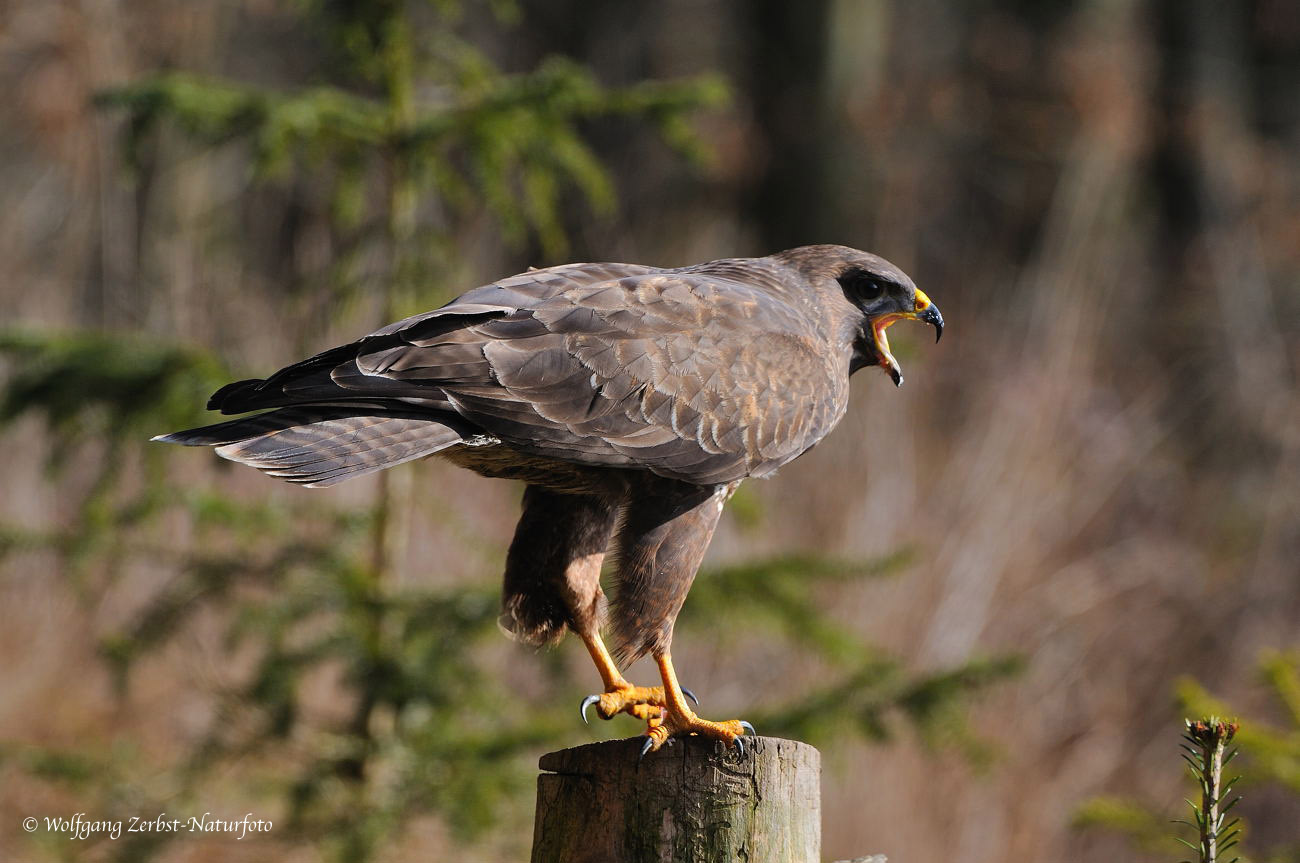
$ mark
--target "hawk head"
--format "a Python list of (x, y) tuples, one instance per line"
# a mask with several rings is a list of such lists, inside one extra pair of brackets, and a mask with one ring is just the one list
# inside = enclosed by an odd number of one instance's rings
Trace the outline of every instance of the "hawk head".
[(897, 387), (903, 380), (900, 365), (890, 351), (886, 329), (898, 320), (915, 320), (935, 326), (937, 342), (942, 334), (944, 322), (939, 310), (902, 270), (879, 256), (842, 246), (808, 246), (781, 254), (787, 262), (795, 265), (814, 285), (837, 284), (844, 296), (858, 311), (850, 372), (871, 365), (877, 365), (887, 372)]

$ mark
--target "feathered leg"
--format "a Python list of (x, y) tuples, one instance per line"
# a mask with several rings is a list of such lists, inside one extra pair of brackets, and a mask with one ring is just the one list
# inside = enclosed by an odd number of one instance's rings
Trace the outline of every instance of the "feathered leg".
[(508, 551), (504, 578), (502, 626), (514, 639), (536, 646), (554, 645), (563, 637), (565, 625), (580, 633), (598, 628), (604, 599), (599, 583), (600, 568), (617, 519), (617, 502), (599, 496), (559, 494), (530, 484), (524, 491), (522, 513)]
[(626, 509), (618, 540), (620, 564), (613, 619), (620, 655), (633, 659), (649, 651), (658, 664), (664, 685), (665, 702), (663, 721), (648, 727), (644, 752), (657, 749), (674, 734), (699, 734), (731, 743), (746, 732), (747, 724), (735, 719), (717, 723), (698, 718), (689, 706), (675, 674), (670, 655), (673, 626), (706, 551), (725, 503), (738, 484), (705, 488), (677, 483), (649, 483), (634, 492)]
[(594, 702), (601, 717), (608, 719), (623, 711), (646, 721), (657, 720), (665, 696), (661, 687), (636, 687), (624, 679), (599, 636), (604, 600), (599, 581), (602, 562), (617, 519), (618, 499), (600, 496), (562, 494), (529, 485), (524, 494), (522, 514), (508, 553), (500, 624), (513, 638), (537, 646), (551, 645), (562, 639), (566, 625), (583, 640), (599, 672), (605, 692), (584, 702), (584, 709)]

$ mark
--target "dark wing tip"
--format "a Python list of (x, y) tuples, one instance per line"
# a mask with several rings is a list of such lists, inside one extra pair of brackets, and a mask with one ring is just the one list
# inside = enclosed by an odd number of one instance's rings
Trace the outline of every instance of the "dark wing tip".
[[(213, 393), (207, 402), (206, 409), (211, 410), (222, 410), (224, 405), (234, 396), (263, 383), (264, 379), (247, 379), (226, 384)], [(239, 409), (224, 412), (241, 412)]]

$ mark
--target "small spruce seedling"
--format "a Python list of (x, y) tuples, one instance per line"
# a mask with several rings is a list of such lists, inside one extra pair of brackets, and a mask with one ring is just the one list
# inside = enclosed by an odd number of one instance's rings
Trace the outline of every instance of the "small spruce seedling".
[[(1226, 750), (1239, 728), (1237, 721), (1225, 722), (1213, 716), (1202, 720), (1185, 720), (1186, 728), (1180, 748), (1201, 791), (1200, 802), (1186, 801), (1192, 810), (1195, 823), (1182, 820), (1176, 822), (1195, 828), (1200, 836), (1196, 845), (1181, 838), (1180, 842), (1198, 853), (1197, 863), (1219, 863), (1219, 856), (1238, 844), (1240, 817), (1225, 822), (1229, 812), (1242, 798), (1232, 796), (1233, 788), (1240, 776), (1222, 782), (1222, 769), (1237, 755), (1238, 749)], [(1239, 856), (1226, 863), (1237, 863)]]

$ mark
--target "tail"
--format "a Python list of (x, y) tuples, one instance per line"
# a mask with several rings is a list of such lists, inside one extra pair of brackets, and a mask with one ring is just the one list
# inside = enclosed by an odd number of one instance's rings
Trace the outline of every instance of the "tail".
[(270, 475), (311, 487), (323, 487), (432, 454), (462, 442), (483, 443), (483, 439), (453, 420), (444, 423), (434, 419), (386, 414), (359, 416), (347, 408), (302, 407), (285, 409), (196, 429), (157, 436), (153, 440), (192, 446), (214, 446), (219, 456), (254, 467)]

